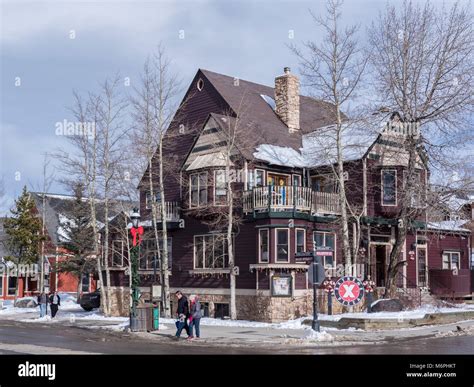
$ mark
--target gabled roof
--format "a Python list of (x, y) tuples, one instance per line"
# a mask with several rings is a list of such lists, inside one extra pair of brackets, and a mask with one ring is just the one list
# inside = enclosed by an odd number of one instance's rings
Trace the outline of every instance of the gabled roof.
[[(268, 144), (291, 148), (298, 150), (302, 144), (302, 135), (311, 131), (318, 127), (328, 125), (335, 121), (331, 117), (330, 104), (308, 97), (300, 95), (300, 131), (290, 134), (287, 126), (280, 119), (272, 107), (272, 101), (274, 97), (274, 88), (248, 81), (232, 77), (202, 69), (200, 71), (228, 104), (235, 114), (239, 115), (243, 125), (249, 125), (257, 132), (253, 146), (254, 150), (260, 144)], [(252, 157), (253, 150), (248, 156)]]
[[(65, 221), (72, 210), (75, 198), (74, 196), (53, 194), (45, 193), (45, 226), (52, 243), (56, 245), (60, 244), (64, 235), (64, 231), (61, 226), (61, 222)], [(118, 214), (124, 208), (132, 207), (134, 204), (124, 200), (120, 201), (115, 200), (110, 204), (109, 213), (109, 221)], [(42, 216), (43, 202), (43, 194), (39, 192), (32, 192), (31, 195), (35, 202), (36, 208), (40, 217)], [(105, 220), (105, 214), (103, 202), (98, 200), (97, 203), (97, 221), (100, 227), (101, 223)], [(83, 198), (83, 200), (87, 200), (87, 198)]]

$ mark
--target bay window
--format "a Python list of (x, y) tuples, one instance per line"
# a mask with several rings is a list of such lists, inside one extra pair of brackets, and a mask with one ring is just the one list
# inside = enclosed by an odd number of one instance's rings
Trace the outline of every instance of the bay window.
[(190, 207), (197, 207), (202, 206), (207, 204), (207, 184), (208, 178), (207, 172), (203, 172), (190, 175)]
[(289, 229), (276, 229), (276, 261), (279, 262), (288, 262), (289, 260)]
[(269, 229), (260, 229), (259, 232), (259, 262), (265, 263), (269, 262)]
[(382, 205), (387, 206), (396, 206), (397, 202), (397, 170), (382, 170)]
[(295, 248), (295, 252), (297, 253), (306, 251), (306, 230), (304, 229), (296, 229), (295, 232), (295, 244), (296, 244)]
[(214, 180), (214, 203), (217, 204), (224, 204), (226, 203), (227, 195), (227, 186), (226, 171), (224, 170), (217, 170), (215, 171)]

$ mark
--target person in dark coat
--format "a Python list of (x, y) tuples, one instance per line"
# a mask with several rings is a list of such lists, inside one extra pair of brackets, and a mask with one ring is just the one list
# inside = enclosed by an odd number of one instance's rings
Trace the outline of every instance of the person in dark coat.
[(47, 311), (48, 297), (46, 293), (44, 292), (42, 292), (38, 295), (37, 300), (38, 304), (40, 308), (40, 318), (44, 317), (46, 315)]
[(54, 293), (50, 295), (49, 299), (51, 311), (51, 317), (54, 318), (58, 311), (58, 309), (60, 305), (60, 298), (57, 292), (55, 291)]
[(175, 294), (178, 300), (177, 315), (178, 320), (176, 322), (177, 331), (175, 337), (179, 338), (183, 329), (185, 329), (186, 332), (189, 338), (190, 335), (189, 328), (187, 321), (189, 316), (189, 307), (187, 298), (183, 295), (181, 291), (177, 291)]

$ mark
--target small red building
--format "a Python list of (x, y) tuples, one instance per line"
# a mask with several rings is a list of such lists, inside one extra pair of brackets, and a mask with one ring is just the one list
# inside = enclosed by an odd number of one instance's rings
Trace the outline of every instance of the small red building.
[[(45, 232), (47, 236), (47, 240), (44, 244), (44, 250), (40, 247), (39, 252), (44, 251), (44, 262), (45, 283), (47, 288), (52, 291), (76, 293), (78, 289), (80, 280), (80, 288), (81, 292), (87, 292), (94, 291), (97, 286), (97, 281), (92, 274), (84, 274), (83, 278), (79, 279), (71, 273), (61, 272), (56, 269), (59, 262), (66, 260), (71, 256), (71, 252), (64, 248), (61, 238), (61, 220), (70, 209), (74, 197), (66, 195), (45, 194), (43, 199), (43, 193), (32, 192), (31, 195), (35, 203), (35, 211), (41, 219), (43, 216), (43, 201), (45, 204), (44, 216), (45, 220)], [(24, 297), (38, 294), (38, 282), (40, 270), (39, 268), (40, 258), (34, 270), (29, 271), (32, 275), (23, 276), (11, 271), (8, 276), (8, 263), (3, 264), (0, 291), (0, 299), (14, 299), (17, 280), (18, 282), (18, 297)], [(9, 255), (4, 245), (0, 244), (0, 250), (1, 258)], [(5, 239), (6, 235), (3, 227), (0, 227), (0, 239)]]

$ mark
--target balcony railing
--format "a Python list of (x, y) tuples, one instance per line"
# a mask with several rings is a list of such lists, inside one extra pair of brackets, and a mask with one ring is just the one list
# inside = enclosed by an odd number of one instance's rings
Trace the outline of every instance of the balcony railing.
[[(178, 221), (180, 218), (180, 208), (178, 202), (165, 202), (165, 208), (166, 220), (169, 221)], [(158, 221), (161, 221), (161, 204), (157, 202), (157, 211)]]
[(290, 186), (265, 186), (252, 189), (243, 193), (243, 208), (245, 213), (256, 212), (281, 211), (292, 211), (305, 212), (315, 214), (331, 214), (333, 215), (340, 214), (340, 208), (337, 194), (333, 193), (317, 192), (308, 187)]

